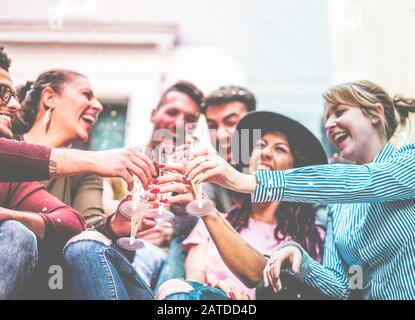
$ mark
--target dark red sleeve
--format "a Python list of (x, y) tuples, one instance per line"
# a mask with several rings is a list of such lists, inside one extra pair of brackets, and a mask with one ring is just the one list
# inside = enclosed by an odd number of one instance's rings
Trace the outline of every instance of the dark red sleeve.
[(43, 218), (46, 227), (45, 232), (45, 238), (57, 238), (64, 241), (68, 240), (73, 236), (85, 230), (86, 226), (81, 214), (71, 207), (63, 203), (47, 192), (41, 184), (37, 182), (25, 182), (21, 183), (12, 183), (10, 188), (9, 203), (8, 207), (13, 210), (23, 211), (37, 213)]
[(44, 146), (35, 144), (31, 144), (23, 141), (11, 140), (3, 138), (0, 138), (0, 180), (5, 182), (30, 181), (49, 180), (49, 161), (51, 150), (51, 148)]

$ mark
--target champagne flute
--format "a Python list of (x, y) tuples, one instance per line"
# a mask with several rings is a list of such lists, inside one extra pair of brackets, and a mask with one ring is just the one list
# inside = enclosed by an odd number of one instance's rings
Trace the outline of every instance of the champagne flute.
[[(138, 230), (139, 224), (142, 219), (147, 213), (149, 208), (148, 201), (148, 192), (145, 191), (140, 181), (136, 175), (133, 175), (134, 184), (132, 194), (132, 200), (121, 203), (119, 210), (122, 215), (127, 218), (131, 219), (131, 229), (129, 237), (124, 237), (120, 238), (117, 242), (120, 247), (129, 250), (134, 250), (143, 248), (145, 244), (142, 240), (136, 239), (136, 235)], [(147, 156), (150, 161), (154, 162), (154, 151), (150, 148), (145, 146), (141, 146), (136, 148), (139, 152)]]
[[(120, 210), (121, 214), (128, 218), (131, 218), (132, 213), (134, 210), (138, 210), (138, 206), (144, 203), (144, 204), (148, 202), (148, 192), (145, 191), (139, 179), (136, 175), (133, 175), (133, 181), (132, 200), (128, 201), (124, 201), (120, 206)], [(155, 157), (154, 150), (149, 147), (145, 146), (139, 146), (134, 148), (140, 152), (140, 153), (145, 155), (150, 161), (154, 163)]]
[[(155, 219), (155, 221), (162, 225), (165, 223), (163, 222), (174, 220), (175, 216), (172, 212), (165, 208), (166, 199), (171, 193), (166, 194), (158, 194), (157, 197), (159, 205), (158, 209), (152, 209), (148, 211), (147, 215)], [(175, 147), (173, 144), (167, 144), (161, 143), (158, 148), (159, 164), (163, 164), (166, 163), (171, 162), (174, 157)], [(169, 171), (163, 168), (159, 168), (159, 176), (168, 175)]]
[[(196, 199), (190, 202), (186, 207), (186, 211), (189, 215), (196, 216), (203, 216), (214, 210), (215, 208), (213, 201), (203, 198), (203, 183), (199, 182), (191, 181), (192, 186), (195, 194)], [(185, 143), (189, 145), (191, 153), (197, 151), (200, 146), (200, 142), (199, 137), (197, 134), (197, 122), (190, 122), (185, 124)]]
[(133, 201), (124, 201), (120, 206), (120, 213), (127, 217), (130, 216), (131, 222), (131, 229), (129, 237), (123, 237), (117, 240), (117, 244), (122, 248), (133, 251), (139, 249), (143, 248), (145, 245), (144, 241), (136, 238), (136, 236), (140, 222), (148, 209), (148, 206), (145, 204), (140, 202), (138, 204)]

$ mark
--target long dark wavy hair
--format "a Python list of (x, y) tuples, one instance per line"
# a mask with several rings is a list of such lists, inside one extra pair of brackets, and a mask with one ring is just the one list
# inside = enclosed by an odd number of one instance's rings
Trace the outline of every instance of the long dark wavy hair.
[[(317, 209), (313, 204), (305, 203), (301, 203), (281, 202), (275, 212), (275, 216), (277, 223), (274, 233), (275, 239), (280, 240), (284, 240), (289, 236), (298, 243), (314, 258), (322, 256), (324, 243), (320, 235), (318, 228), (315, 223)], [(241, 230), (248, 227), (249, 219), (252, 214), (252, 208), (251, 197), (248, 195), (240, 195), (236, 200), (236, 204), (229, 210), (226, 218), (237, 232), (241, 232)], [(294, 167), (299, 167), (304, 166), (305, 158), (295, 147), (290, 144), (290, 148), (294, 159)]]

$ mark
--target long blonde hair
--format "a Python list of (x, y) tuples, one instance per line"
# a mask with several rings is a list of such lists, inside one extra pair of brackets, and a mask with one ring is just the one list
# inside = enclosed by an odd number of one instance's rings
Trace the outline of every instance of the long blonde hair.
[[(405, 124), (410, 112), (415, 112), (415, 99), (398, 95), (392, 97), (380, 86), (368, 80), (344, 83), (337, 85), (331, 87), (323, 93), (323, 97), (327, 105), (331, 104), (335, 105), (342, 104), (360, 107), (366, 115), (380, 118), (383, 126), (384, 132), (388, 140), (392, 137), (398, 127)], [(379, 113), (378, 103), (382, 105), (384, 110), (383, 118)]]

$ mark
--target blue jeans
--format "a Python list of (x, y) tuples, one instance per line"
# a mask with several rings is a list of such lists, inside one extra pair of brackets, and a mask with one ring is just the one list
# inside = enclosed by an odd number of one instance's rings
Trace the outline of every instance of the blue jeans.
[(165, 262), (167, 257), (167, 253), (163, 249), (148, 242), (145, 242), (145, 246), (143, 248), (136, 250), (132, 264), (135, 269), (148, 286), (154, 288), (154, 283), (156, 283), (159, 277), (160, 272)]
[(159, 275), (158, 280), (155, 286), (155, 291), (157, 291), (161, 284), (166, 281), (172, 279), (180, 279), (185, 277), (185, 264), (186, 254), (182, 247), (182, 241), (176, 237), (172, 241), (169, 247), (168, 253)]
[(28, 284), (36, 265), (38, 256), (37, 241), (35, 234), (18, 221), (12, 220), (7, 220), (0, 223), (0, 299), (17, 299), (23, 288)]
[(140, 275), (146, 282), (156, 292), (161, 284), (167, 280), (174, 279), (180, 279), (184, 278), (184, 273), (185, 253), (181, 246), (181, 242), (176, 238), (174, 238), (170, 245), (167, 253), (162, 249), (150, 243), (146, 242), (145, 247), (136, 251), (133, 263), (134, 267)]
[(189, 290), (180, 290), (180, 289), (173, 293), (167, 295), (161, 300), (231, 300), (221, 289), (210, 287), (194, 281), (185, 281), (193, 288)]
[(69, 280), (73, 295), (75, 299), (100, 300), (152, 300), (154, 297), (153, 293), (124, 255), (115, 248), (95, 240), (78, 240), (67, 245), (64, 251), (64, 257), (69, 269)]

